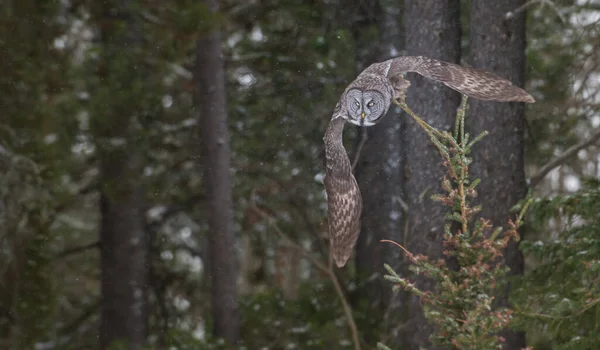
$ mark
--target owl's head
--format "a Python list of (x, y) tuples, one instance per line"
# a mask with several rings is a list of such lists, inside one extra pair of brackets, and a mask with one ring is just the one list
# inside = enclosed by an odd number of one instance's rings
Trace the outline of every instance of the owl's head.
[(348, 112), (348, 122), (361, 126), (371, 126), (377, 123), (386, 113), (389, 107), (391, 101), (385, 98), (381, 92), (374, 90), (367, 90), (363, 91), (354, 87), (353, 89), (348, 90), (345, 97), (346, 109)]

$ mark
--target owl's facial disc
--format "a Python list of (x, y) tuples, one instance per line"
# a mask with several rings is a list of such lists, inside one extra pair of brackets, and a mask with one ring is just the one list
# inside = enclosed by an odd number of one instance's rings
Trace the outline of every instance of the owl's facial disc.
[(345, 99), (348, 113), (347, 121), (358, 126), (371, 126), (377, 123), (382, 116), (387, 112), (387, 107), (389, 107), (389, 101), (386, 103), (384, 96), (379, 91), (373, 90), (362, 91), (358, 89), (352, 89), (347, 92)]
[(373, 90), (368, 90), (363, 93), (362, 99), (363, 111), (361, 115), (361, 125), (366, 126), (371, 126), (377, 123), (385, 115), (389, 102), (387, 104), (384, 97), (380, 92)]

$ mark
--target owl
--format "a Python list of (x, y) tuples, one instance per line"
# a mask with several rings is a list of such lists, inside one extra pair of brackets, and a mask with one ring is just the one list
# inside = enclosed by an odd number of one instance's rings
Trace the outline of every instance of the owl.
[(361, 126), (373, 126), (387, 113), (394, 99), (403, 100), (410, 83), (402, 77), (407, 72), (414, 72), (433, 80), (441, 82), (460, 93), (476, 99), (534, 103), (533, 97), (525, 91), (493, 73), (421, 56), (401, 56), (382, 62), (372, 64), (358, 75), (356, 79), (348, 85), (335, 107), (324, 137), (326, 160), (326, 173), (324, 181), (328, 205), (328, 223), (330, 247), (337, 267), (343, 267), (351, 256), (360, 231), (360, 217), (362, 209), (362, 199), (358, 185), (352, 173), (352, 167), (342, 141), (343, 127), (346, 122)]

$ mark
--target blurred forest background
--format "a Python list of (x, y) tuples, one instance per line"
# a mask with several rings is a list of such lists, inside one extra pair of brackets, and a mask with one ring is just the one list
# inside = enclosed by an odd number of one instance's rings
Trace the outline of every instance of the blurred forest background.
[[(374, 349), (378, 340), (397, 350), (425, 347), (428, 331), (417, 297), (395, 292), (382, 277), (385, 262), (404, 275), (411, 274), (399, 248), (379, 243), (380, 238), (398, 241), (413, 252), (439, 257), (444, 210), (429, 197), (441, 191), (441, 159), (424, 132), (397, 108), (390, 111), (384, 122), (365, 131), (346, 125), (347, 145), (364, 198), (363, 226), (356, 257), (343, 269), (329, 268), (322, 136), (334, 105), (345, 87), (367, 64), (399, 55), (422, 55), (488, 69), (526, 88), (538, 101), (532, 105), (471, 101), (466, 127), (473, 131), (491, 131), (474, 149), (472, 170), (481, 179), (478, 202), (495, 225), (505, 225), (529, 189), (537, 197), (522, 231), (524, 241), (507, 249), (506, 260), (512, 271), (510, 300), (513, 308), (513, 331), (505, 333), (509, 350), (531, 345), (536, 349), (600, 349), (600, 1), (596, 0), (250, 0), (246, 1), (136, 0), (2, 0), (0, 12), (0, 349)], [(437, 129), (450, 129), (461, 96), (449, 89), (411, 74), (407, 103)]]

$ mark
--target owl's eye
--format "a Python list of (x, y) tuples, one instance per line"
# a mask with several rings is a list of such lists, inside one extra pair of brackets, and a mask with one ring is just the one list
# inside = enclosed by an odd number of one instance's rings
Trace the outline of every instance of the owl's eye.
[(371, 101), (366, 105), (369, 107), (373, 107), (375, 103), (372, 101)]
[(355, 101), (355, 105), (358, 107), (360, 107), (360, 103), (357, 101)]

